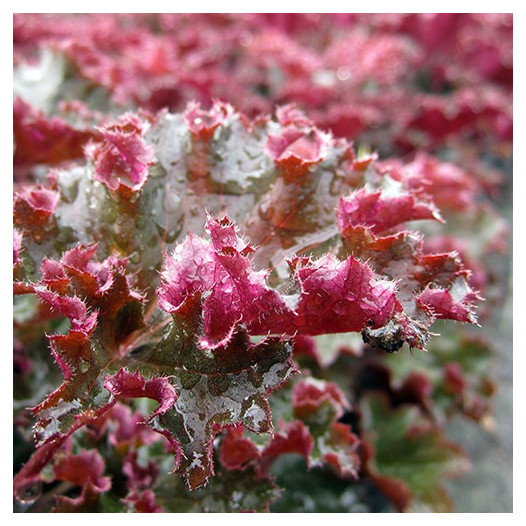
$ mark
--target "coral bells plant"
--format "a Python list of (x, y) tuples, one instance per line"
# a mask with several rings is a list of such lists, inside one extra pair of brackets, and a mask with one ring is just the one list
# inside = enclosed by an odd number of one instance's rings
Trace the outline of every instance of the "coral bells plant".
[[(320, 126), (295, 104), (281, 104), (256, 116), (218, 99), (208, 104), (191, 99), (179, 112), (152, 108), (157, 86), (152, 79), (170, 76), (172, 65), (162, 42), (144, 29), (138, 33), (152, 60), (143, 64), (153, 82), (144, 89), (150, 104), (126, 111), (96, 111), (80, 103), (55, 104), (51, 110), (38, 109), (22, 97), (14, 97), (15, 188), (13, 205), (15, 511), (45, 512), (448, 511), (453, 506), (443, 484), (443, 478), (463, 473), (470, 464), (461, 446), (448, 439), (443, 426), (449, 417), (460, 414), (480, 422), (488, 414), (494, 386), (487, 368), (492, 356), (491, 345), (476, 331), (463, 330), (486, 318), (485, 304), (498, 303), (494, 273), (476, 262), (496, 248), (504, 226), (489, 203), (481, 200), (491, 183), (471, 177), (463, 168), (424, 152), (413, 160), (379, 159), (377, 155), (356, 149), (348, 139)], [(104, 54), (83, 42), (58, 43), (61, 34), (41, 34), (77, 64), (82, 81), (71, 72), (71, 83), (84, 83), (87, 76), (107, 67), (108, 76), (99, 76), (101, 83), (116, 78)], [(311, 66), (309, 55), (283, 57), (292, 76)], [(113, 95), (126, 99), (135, 94), (135, 69)], [(135, 44), (125, 33), (111, 44), (120, 50)], [(274, 56), (285, 44), (278, 39), (260, 57)], [(29, 16), (14, 23), (37, 32)], [(197, 46), (188, 27), (185, 46)], [(31, 51), (23, 46), (14, 47), (22, 57)], [(353, 44), (359, 50), (370, 45), (362, 39)], [(479, 233), (479, 242), (461, 232)]]

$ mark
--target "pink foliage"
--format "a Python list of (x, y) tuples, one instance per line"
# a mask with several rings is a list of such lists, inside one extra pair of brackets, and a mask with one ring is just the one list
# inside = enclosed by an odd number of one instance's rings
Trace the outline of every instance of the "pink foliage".
[(90, 499), (99, 494), (104, 493), (110, 489), (111, 485), (111, 481), (109, 477), (103, 476), (105, 471), (105, 461), (96, 450), (89, 450), (76, 455), (68, 453), (54, 465), (54, 475), (57, 480), (66, 481), (81, 488), (81, 492), (79, 496), (74, 498), (62, 496), (58, 496), (57, 499), (59, 510), (62, 505), (67, 508), (80, 506)]
[(35, 187), (24, 187), (15, 194), (14, 203), (14, 222), (24, 227), (30, 227), (33, 225), (40, 225), (48, 222), (52, 216), (60, 199), (60, 192), (40, 186)]
[(458, 292), (458, 298), (454, 298), (457, 294), (455, 288), (453, 293), (449, 290), (439, 289), (428, 287), (421, 293), (417, 297), (417, 302), (429, 309), (438, 318), (454, 319), (463, 322), (476, 323), (476, 319), (470, 307), (480, 299), (476, 293), (468, 291), (462, 290)]
[(107, 376), (104, 382), (104, 387), (112, 393), (117, 398), (135, 398), (146, 397), (156, 400), (159, 404), (156, 410), (150, 415), (149, 419), (153, 419), (157, 415), (164, 413), (171, 408), (177, 399), (177, 395), (173, 387), (166, 378), (153, 378), (149, 380), (145, 380), (138, 371), (135, 373), (131, 373), (122, 368), (118, 373), (112, 376)]
[(395, 195), (386, 195), (381, 192), (369, 192), (365, 189), (361, 189), (348, 196), (341, 198), (338, 209), (338, 219), (339, 227), (342, 232), (349, 226), (363, 226), (368, 228), (372, 233), (377, 234), (388, 231), (393, 227), (412, 220), (425, 219), (441, 219), (439, 213), (432, 203), (428, 203), (417, 200), (413, 194), (401, 192)]
[(22, 246), (22, 234), (13, 227), (13, 267), (15, 268), (19, 265), (20, 261), (20, 254)]
[(99, 129), (102, 141), (88, 146), (86, 151), (90, 159), (94, 162), (95, 167), (94, 178), (106, 185), (111, 190), (128, 196), (140, 190), (145, 183), (149, 173), (149, 167), (154, 161), (154, 151), (152, 146), (146, 144), (143, 138), (145, 131), (144, 125), (136, 116), (126, 115), (114, 124), (109, 124)]
[[(442, 420), (459, 412), (479, 422), (487, 415), (495, 385), (483, 371), (492, 349), (483, 340), (440, 326), (441, 338), (431, 339), (435, 320), (450, 320), (477, 325), (501, 305), (504, 287), (497, 258), (506, 255), (508, 230), (493, 202), (500, 192), (513, 141), (513, 18), (511, 14), (364, 14), (181, 14), (14, 14), (13, 25), (16, 95), (13, 101), (13, 248), (15, 416), (16, 450), (14, 489), (17, 511), (77, 512), (120, 508), (127, 512), (202, 511), (268, 511), (277, 494), (283, 455), (294, 454), (318, 477), (322, 469), (353, 482), (337, 497), (341, 507), (359, 505), (378, 490), (399, 510), (448, 508), (447, 495), (437, 482), (465, 460), (456, 446), (443, 439)], [(430, 351), (424, 367), (414, 363), (410, 372), (392, 368), (389, 355), (405, 347)], [(40, 86), (24, 78), (26, 66), (46, 74), (46, 56), (55, 68)], [(479, 307), (482, 292), (486, 298), (486, 312)], [(42, 496), (30, 495), (42, 485)]]
[(325, 155), (326, 146), (322, 135), (317, 129), (307, 130), (302, 130), (291, 127), (284, 129), (282, 136), (269, 135), (266, 146), (267, 151), (275, 163), (282, 169), (285, 176), (291, 178), (302, 177), (310, 167), (322, 161)]
[(29, 167), (36, 164), (56, 165), (70, 160), (79, 159), (84, 156), (83, 148), (89, 141), (98, 137), (98, 133), (87, 129), (77, 129), (59, 117), (47, 117), (43, 111), (37, 110), (21, 98), (15, 98), (13, 108), (14, 157), (13, 161), (16, 168)]
[(202, 110), (200, 104), (195, 102), (189, 104), (184, 114), (184, 120), (194, 137), (204, 140), (210, 139), (214, 132), (233, 111), (229, 105), (218, 102), (215, 103), (209, 111)]
[(289, 262), (299, 289), (299, 295), (283, 295), (265, 284), (266, 272), (254, 270), (248, 255), (254, 250), (237, 234), (235, 225), (227, 219), (218, 220), (209, 217), (207, 225), (211, 243), (190, 234), (166, 260), (162, 284), (158, 291), (161, 307), (168, 312), (184, 314), (194, 303), (202, 301), (204, 329), (203, 346), (215, 347), (226, 343), (237, 325), (243, 323), (251, 334), (319, 334), (327, 331), (336, 332), (360, 331), (367, 321), (373, 326), (382, 326), (399, 307), (394, 295), (395, 284), (376, 279), (369, 267), (351, 256), (343, 263), (330, 256), (326, 256), (316, 262), (297, 257)]
[(227, 429), (220, 450), (220, 458), (222, 465), (231, 470), (238, 470), (242, 469), (252, 462), (259, 458), (260, 454), (256, 445), (249, 439), (243, 436), (244, 432), (243, 426), (232, 426)]

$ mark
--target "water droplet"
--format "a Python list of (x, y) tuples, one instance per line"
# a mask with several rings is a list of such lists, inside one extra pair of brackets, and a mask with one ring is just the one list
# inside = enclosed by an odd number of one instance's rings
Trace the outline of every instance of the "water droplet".
[(42, 491), (42, 482), (38, 480), (26, 484), (16, 490), (16, 496), (18, 500), (22, 503), (27, 504), (31, 504), (35, 502), (40, 496)]
[(329, 191), (331, 195), (335, 195), (339, 196), (341, 194), (343, 181), (342, 178), (338, 177), (335, 176), (331, 181)]
[(106, 209), (106, 220), (110, 223), (116, 222), (115, 221), (117, 217), (117, 211), (115, 207), (111, 206)]
[(239, 42), (241, 45), (245, 47), (250, 45), (253, 41), (253, 36), (250, 32), (246, 31), (243, 31), (239, 37)]
[(261, 213), (264, 219), (270, 220), (275, 214), (275, 209), (273, 206), (269, 206), (266, 208), (260, 208)]
[[(155, 223), (156, 228), (157, 232), (161, 238), (163, 237), (165, 230), (165, 229), (164, 225), (158, 224), (160, 223)], [(157, 240), (156, 241), (157, 243)]]
[(329, 297), (328, 293), (322, 290), (318, 290), (320, 291), (316, 292), (312, 299), (313, 304), (320, 306), (328, 302)]
[(180, 204), (181, 200), (179, 196), (175, 194), (172, 194), (167, 196), (165, 203), (165, 208), (168, 213), (173, 213), (177, 211), (178, 211)]
[(165, 240), (168, 243), (172, 243), (177, 238), (179, 231), (177, 230), (171, 230), (166, 233)]
[(336, 74), (337, 78), (341, 81), (345, 81), (350, 79), (352, 75), (350, 70), (348, 66), (343, 66), (338, 69)]
[(142, 215), (139, 215), (136, 221), (136, 228), (141, 230), (145, 228), (147, 223), (146, 217)]
[(138, 193), (133, 194), (131, 198), (130, 199), (130, 203), (134, 204), (135, 203), (139, 200), (141, 195), (140, 192), (136, 192)]
[(61, 190), (62, 198), (68, 203), (73, 203), (77, 199), (79, 188), (79, 180), (77, 179), (62, 185)]
[(129, 257), (130, 262), (133, 264), (138, 264), (141, 260), (141, 255), (138, 251), (134, 251)]
[(81, 360), (79, 367), (81, 373), (85, 373), (89, 370), (91, 365), (90, 362), (83, 360)]
[[(158, 248), (158, 238), (155, 236), (151, 236), (147, 242), (147, 245), (151, 248)], [(162, 237), (162, 232), (160, 234)]]

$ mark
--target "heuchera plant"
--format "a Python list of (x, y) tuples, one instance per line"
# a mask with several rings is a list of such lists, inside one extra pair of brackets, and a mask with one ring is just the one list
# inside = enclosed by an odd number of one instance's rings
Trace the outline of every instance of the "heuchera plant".
[[(55, 60), (73, 70), (63, 74), (73, 91), (99, 84), (108, 89), (111, 111), (96, 110), (94, 101), (59, 103), (63, 92), (48, 92), (48, 107), (38, 109), (20, 95), (14, 101), (13, 283), (14, 287), (15, 453), (15, 511), (168, 512), (449, 510), (453, 506), (442, 484), (444, 477), (462, 473), (470, 464), (460, 446), (446, 438), (442, 424), (456, 413), (480, 422), (488, 414), (494, 386), (486, 367), (492, 356), (490, 344), (479, 334), (458, 329), (489, 317), (487, 306), (498, 304), (498, 277), (479, 261), (499, 248), (504, 226), (489, 203), (481, 200), (496, 181), (472, 177), (465, 169), (423, 150), (411, 160), (384, 158), (355, 148), (340, 128), (330, 129), (318, 111), (304, 112), (288, 92), (274, 98), (276, 86), (269, 86), (264, 107), (241, 108), (223, 100), (203, 101), (196, 95), (210, 85), (218, 90), (229, 74), (219, 66), (238, 45), (240, 57), (232, 85), (232, 101), (256, 79), (260, 61), (299, 81), (279, 85), (293, 92), (309, 74), (327, 94), (325, 117), (335, 114), (330, 87), (315, 71), (320, 62), (344, 76), (369, 78), (378, 70), (334, 65), (346, 53), (376, 56), (375, 46), (410, 62), (419, 55), (406, 39), (386, 34), (370, 41), (360, 33), (332, 42), (321, 58), (322, 28), (316, 53), (303, 48), (298, 34), (312, 28), (309, 16), (283, 20), (287, 27), (270, 39), (265, 17), (196, 17), (210, 31), (195, 32), (186, 17), (158, 17), (164, 31), (152, 32), (153, 17), (130, 17), (132, 30), (111, 33), (120, 22), (115, 16), (66, 17), (60, 30), (39, 16), (15, 15), (15, 59), (24, 63), (34, 51), (26, 37), (52, 48)], [(399, 72), (386, 66), (376, 80), (388, 84)], [(183, 105), (167, 103), (188, 88), (192, 95)], [(220, 25), (224, 30), (224, 52), (215, 47)], [(194, 61), (203, 70), (200, 78), (187, 69)], [(70, 39), (79, 26), (88, 30), (84, 38)], [(425, 362), (410, 359), (413, 353), (427, 357)], [(134, 64), (121, 64), (117, 54)], [(415, 126), (409, 115), (403, 124)]]

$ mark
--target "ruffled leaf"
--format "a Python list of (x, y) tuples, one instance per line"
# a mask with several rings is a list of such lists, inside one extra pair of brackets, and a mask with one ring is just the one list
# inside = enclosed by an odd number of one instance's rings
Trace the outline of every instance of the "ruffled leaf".
[(481, 190), (480, 183), (467, 172), (453, 163), (441, 162), (433, 156), (420, 152), (411, 163), (404, 164), (398, 160), (393, 159), (386, 161), (378, 162), (377, 169), (387, 174), (394, 179), (403, 183), (408, 190), (422, 199), (431, 199), (439, 209), (445, 211), (454, 210), (458, 211), (467, 210), (475, 206), (477, 195)]
[(425, 219), (441, 219), (437, 210), (431, 203), (419, 202), (412, 194), (400, 192), (393, 195), (386, 195), (381, 192), (369, 192), (365, 189), (361, 189), (348, 196), (342, 197), (338, 209), (338, 222), (340, 231), (344, 232), (346, 228), (360, 226), (366, 227), (375, 235), (388, 231), (393, 227), (412, 220)]
[(149, 380), (145, 380), (138, 371), (134, 374), (122, 369), (115, 375), (106, 377), (103, 386), (116, 398), (138, 398), (145, 397), (153, 399), (157, 401), (160, 405), (150, 414), (149, 420), (168, 411), (173, 406), (177, 399), (177, 394), (167, 378), (153, 378)]
[(244, 436), (242, 428), (229, 428), (222, 442), (220, 453), (220, 460), (226, 468), (232, 470), (243, 470), (250, 466), (255, 467), (261, 477), (268, 477), (275, 462), (283, 455), (294, 453), (301, 455), (309, 468), (325, 467), (335, 471), (342, 478), (356, 479), (360, 464), (357, 452), (359, 441), (347, 425), (337, 422), (343, 413), (343, 408), (349, 408), (349, 404), (337, 384), (317, 380), (313, 378), (307, 378), (298, 382), (294, 387), (292, 397), (295, 419), (288, 422), (279, 421), (277, 430), (263, 447), (258, 448), (248, 437)]
[[(115, 346), (115, 338), (119, 336), (119, 313), (131, 304), (139, 304), (141, 297), (134, 292), (125, 273), (123, 261), (117, 262), (111, 257), (100, 264), (92, 260), (96, 247), (76, 247), (64, 255), (61, 261), (45, 260), (42, 264), (42, 282), (31, 286), (31, 290), (56, 314), (68, 318), (70, 327), (66, 333), (48, 335), (51, 352), (63, 375), (63, 383), (31, 410), (37, 419), (34, 431), (39, 447), (35, 455), (42, 457), (38, 452), (41, 448), (57, 450), (66, 438), (85, 425), (97, 420), (112, 407), (102, 385), (102, 374), (120, 354)], [(149, 384), (138, 396), (151, 395), (156, 398), (154, 386)], [(134, 323), (130, 317), (129, 322), (134, 327)], [(135, 325), (139, 327), (141, 319)]]
[[(461, 285), (470, 275), (456, 254), (423, 252), (421, 235), (395, 229), (407, 221), (439, 217), (426, 194), (410, 190), (406, 180), (394, 181), (375, 170), (376, 155), (355, 155), (349, 143), (317, 130), (306, 116), (291, 107), (277, 108), (275, 121), (266, 116), (253, 121), (216, 102), (208, 112), (192, 104), (184, 114), (149, 117), (153, 130), (131, 115), (100, 129), (101, 139), (87, 148), (95, 170), (91, 166), (51, 173), (48, 186), (19, 191), (15, 206), (16, 226), (24, 236), (23, 270), (28, 280), (15, 283), (16, 293), (33, 293), (44, 303), (51, 354), (62, 371), (63, 382), (33, 409), (38, 450), (17, 478), (17, 487), (43, 479), (42, 468), (58, 456), (68, 438), (77, 446), (86, 432), (90, 440), (108, 435), (106, 445), (123, 458), (128, 483), (125, 504), (131, 511), (171, 509), (149, 464), (140, 463), (133, 454), (174, 456), (174, 469), (198, 495), (189, 499), (199, 508), (207, 483), (229, 493), (228, 510), (264, 509), (274, 491), (269, 471), (286, 452), (299, 453), (309, 466), (327, 468), (343, 479), (353, 479), (359, 471), (358, 439), (346, 422), (351, 410), (341, 391), (331, 381), (298, 381), (286, 420), (275, 419), (274, 434), (268, 397), (297, 371), (291, 359), (291, 340), (334, 333), (362, 333), (368, 344), (396, 351), (404, 342), (420, 347), (428, 340), (430, 323), (439, 317), (471, 320), (476, 297)], [(242, 499), (211, 477), (217, 472), (242, 488), (242, 481), (263, 492), (261, 500)], [(414, 375), (401, 388), (424, 408), (430, 400), (428, 381)], [(461, 398), (462, 372), (448, 366), (445, 381), (452, 397)], [(36, 212), (40, 225), (26, 224), (22, 205)], [(215, 461), (217, 437), (226, 428), (218, 465)], [(122, 404), (141, 398), (155, 400), (157, 407), (145, 399), (124, 410)], [(245, 431), (272, 435), (252, 441)], [(341, 194), (349, 196), (341, 200), (339, 217), (334, 211)], [(210, 210), (206, 223), (198, 211)], [(366, 184), (367, 191), (349, 193)]]
[(366, 326), (377, 327), (383, 326), (401, 308), (395, 296), (396, 285), (392, 282), (378, 279), (370, 267), (351, 256), (344, 261), (339, 261), (329, 254), (314, 262), (299, 258), (292, 259), (290, 263), (294, 271), (294, 277), (298, 280), (301, 290), (295, 311), (296, 317), (291, 323), (296, 328), (295, 333), (307, 335), (359, 331)]
[[(365, 342), (392, 352), (397, 351), (405, 341), (412, 347), (423, 348), (429, 338), (429, 328), (436, 318), (445, 318), (459, 321), (475, 323), (475, 307), (481, 296), (468, 286), (469, 273), (455, 252), (434, 254), (424, 253), (422, 236), (415, 232), (404, 231), (385, 234), (394, 230), (396, 226), (414, 219), (441, 219), (432, 204), (421, 202), (413, 195), (397, 188), (396, 196), (383, 196), (382, 191), (370, 192), (364, 189), (340, 200), (338, 211), (338, 220), (345, 250), (368, 262), (375, 272), (397, 283), (396, 295), (400, 308), (384, 327), (365, 327), (362, 332)], [(384, 188), (391, 188), (392, 180), (384, 178), (381, 182)]]
[(312, 467), (311, 456), (315, 443), (308, 427), (300, 420), (289, 422), (283, 423), (280, 430), (274, 434), (269, 442), (261, 452), (258, 467), (262, 475), (267, 476), (269, 475), (271, 465), (282, 455), (293, 453), (301, 455), (309, 467)]
[(456, 281), (451, 289), (435, 289), (428, 286), (422, 293), (417, 296), (417, 303), (429, 309), (435, 317), (455, 320), (463, 322), (476, 323), (476, 319), (473, 310), (473, 306), (480, 298), (476, 293), (471, 290), (466, 282)]
[(217, 101), (208, 111), (202, 110), (200, 103), (190, 103), (187, 107), (184, 116), (185, 123), (193, 136), (201, 140), (207, 140), (211, 138), (216, 130), (223, 122), (223, 121), (233, 113), (233, 108), (229, 105)]
[(308, 130), (303, 130), (292, 127), (286, 127), (281, 135), (269, 135), (267, 140), (266, 149), (269, 155), (275, 163), (283, 172), (285, 177), (293, 179), (298, 178), (305, 174), (311, 167), (321, 162), (326, 155), (326, 146), (325, 139), (319, 131), (315, 128)]
[(86, 150), (88, 157), (93, 161), (95, 169), (94, 178), (104, 184), (108, 189), (124, 196), (129, 197), (140, 190), (146, 182), (149, 172), (149, 167), (153, 164), (155, 157), (153, 147), (146, 144), (143, 137), (146, 130), (145, 126), (136, 116), (128, 115), (123, 117), (114, 124), (108, 124), (99, 130), (102, 141), (89, 145)]
[(294, 388), (292, 399), (294, 414), (306, 423), (314, 440), (314, 446), (310, 459), (311, 465), (325, 465), (335, 470), (341, 478), (357, 479), (360, 466), (358, 454), (359, 439), (351, 430), (348, 425), (338, 422), (344, 411), (350, 407), (341, 390), (335, 383), (316, 380), (311, 378), (298, 382)]
[(394, 283), (377, 280), (368, 266), (350, 257), (343, 263), (328, 255), (315, 262), (303, 258), (293, 258), (289, 263), (294, 273), (292, 279), (299, 291), (297, 295), (283, 295), (266, 285), (266, 272), (254, 271), (248, 255), (255, 250), (238, 236), (235, 225), (227, 219), (219, 220), (210, 217), (206, 225), (213, 241), (209, 242), (191, 235), (167, 258), (161, 286), (158, 291), (161, 307), (171, 313), (184, 314), (189, 308), (202, 302), (204, 331), (202, 342), (204, 347), (212, 348), (227, 343), (236, 326), (243, 324), (251, 335), (277, 334), (318, 334), (326, 332), (339, 332), (360, 331), (367, 322), (374, 327), (383, 326), (398, 309)]
[(60, 193), (56, 191), (41, 186), (39, 187), (27, 187), (15, 194), (14, 207), (14, 223), (29, 231), (36, 226), (47, 223), (53, 215), (60, 198)]
[(219, 452), (220, 463), (228, 470), (242, 470), (259, 458), (260, 454), (258, 448), (254, 442), (248, 438), (244, 436), (244, 427), (239, 425), (227, 428), (225, 435), (221, 443), (221, 448)]
[[(166, 352), (172, 355), (171, 361), (177, 369), (174, 380), (178, 398), (173, 407), (158, 418), (159, 427), (154, 428), (166, 436), (176, 450), (175, 471), (183, 475), (191, 489), (199, 488), (214, 474), (213, 455), (213, 438), (222, 428), (239, 424), (256, 433), (268, 433), (272, 428), (270, 409), (267, 398), (270, 392), (280, 387), (296, 371), (290, 360), (290, 347), (276, 339), (265, 339), (256, 344), (251, 343), (245, 332), (235, 334), (227, 345), (215, 348), (212, 357), (197, 347), (191, 351), (180, 347), (179, 336), (175, 332), (163, 345), (164, 351), (157, 351), (160, 359)], [(155, 359), (155, 354), (149, 360)]]
[(59, 117), (48, 117), (41, 111), (35, 109), (27, 102), (20, 98), (15, 98), (13, 105), (13, 130), (15, 147), (13, 160), (15, 167), (29, 167), (37, 164), (56, 165), (66, 161), (83, 158), (84, 154), (83, 148), (90, 141), (98, 137), (98, 133), (94, 130), (87, 130), (77, 129), (67, 123)]
[(81, 488), (80, 494), (74, 498), (62, 496), (57, 496), (57, 511), (64, 512), (68, 511), (71, 512), (79, 510), (85, 506), (89, 508), (100, 494), (107, 492), (111, 486), (111, 481), (109, 476), (103, 476), (105, 469), (105, 460), (95, 451), (85, 451), (77, 455), (67, 454), (58, 461), (54, 466), (54, 475), (56, 480), (69, 482), (73, 485)]

